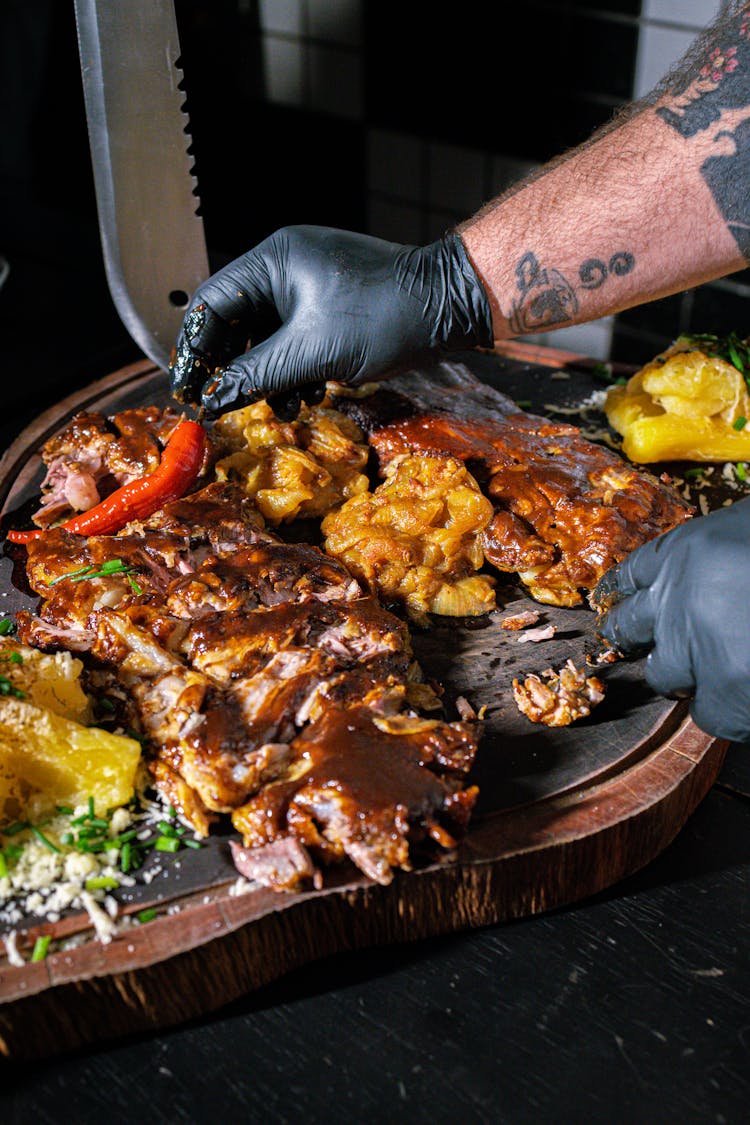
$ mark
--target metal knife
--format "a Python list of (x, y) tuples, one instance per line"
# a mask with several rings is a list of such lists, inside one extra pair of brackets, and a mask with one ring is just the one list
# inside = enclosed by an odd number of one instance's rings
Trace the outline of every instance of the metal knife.
[(131, 336), (150, 359), (165, 369), (191, 294), (209, 274), (203, 222), (198, 213), (197, 185), (187, 150), (190, 142), (188, 117), (183, 110), (182, 73), (178, 65), (180, 48), (173, 0), (74, 0), (85, 102), (104, 261), (110, 291), (119, 314)]

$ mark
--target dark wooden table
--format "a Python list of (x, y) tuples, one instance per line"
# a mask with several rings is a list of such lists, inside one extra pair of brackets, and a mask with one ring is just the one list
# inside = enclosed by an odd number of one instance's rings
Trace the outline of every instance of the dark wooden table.
[[(561, 911), (515, 923), (415, 944), (344, 956), (309, 966), (214, 1016), (173, 1031), (31, 1065), (0, 1064), (0, 1121), (5, 1125), (93, 1122), (302, 1122), (593, 1122), (746, 1122), (750, 1116), (750, 922), (746, 878), (750, 861), (750, 747), (732, 747), (719, 781), (672, 846), (646, 870), (595, 899)], [(0, 420), (0, 449), (7, 445), (25, 421), (55, 400), (49, 392)]]

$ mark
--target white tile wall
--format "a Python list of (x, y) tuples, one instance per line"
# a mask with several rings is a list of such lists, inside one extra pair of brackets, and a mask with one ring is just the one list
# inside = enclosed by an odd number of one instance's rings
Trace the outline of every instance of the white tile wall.
[(400, 243), (419, 245), (423, 242), (422, 229), (422, 212), (418, 206), (376, 196), (370, 196), (368, 206), (368, 232), (377, 237)]
[(452, 210), (468, 218), (485, 200), (485, 174), (488, 158), (487, 154), (479, 151), (441, 143), (431, 143), (429, 147), (428, 161), (429, 165), (429, 179), (428, 198), (431, 205)]
[(260, 26), (264, 31), (277, 32), (299, 35), (303, 32), (302, 0), (260, 0), (259, 11)]
[(367, 142), (367, 181), (369, 190), (415, 201), (421, 200), (423, 194), (422, 169), (424, 142), (410, 135), (383, 130), (369, 130)]
[(304, 52), (308, 49), (301, 41), (282, 39), (268, 34), (262, 37), (262, 53), (266, 94), (271, 102), (300, 107), (304, 102)]
[(353, 45), (360, 45), (362, 41), (363, 19), (362, 0), (308, 0), (308, 32), (312, 37), (333, 43)]
[(359, 54), (338, 48), (309, 45), (311, 108), (341, 117), (359, 120), (363, 113), (363, 83), (362, 60)]

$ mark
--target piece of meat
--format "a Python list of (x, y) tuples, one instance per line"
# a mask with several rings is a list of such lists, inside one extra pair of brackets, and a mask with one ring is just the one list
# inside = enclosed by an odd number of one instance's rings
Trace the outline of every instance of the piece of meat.
[(556, 627), (553, 623), (534, 629), (529, 629), (525, 632), (521, 632), (518, 638), (518, 643), (523, 643), (530, 642), (537, 643), (554, 638), (556, 631)]
[(441, 362), (427, 373), (413, 372), (391, 378), (369, 399), (336, 401), (366, 431), (383, 470), (394, 458), (416, 453), (436, 452), (465, 463), (497, 506), (495, 517), (483, 536), (484, 558), (503, 571), (517, 572), (535, 600), (554, 605), (579, 605), (605, 572), (642, 543), (690, 518), (694, 511), (660, 480), (626, 463), (614, 453), (583, 438), (578, 428), (521, 412), (511, 400), (478, 380), (462, 364)]
[(242, 546), (248, 546), (261, 542), (279, 542), (276, 536), (264, 531), (265, 522), (254, 504), (239, 487), (229, 482), (215, 482), (190, 495), (169, 503), (146, 520), (128, 525), (121, 534), (163, 532), (187, 538), (192, 542), (209, 544), (214, 552), (220, 555), (231, 554)]
[(292, 891), (307, 883), (311, 883), (318, 888), (322, 886), (322, 875), (313, 863), (308, 849), (293, 837), (282, 837), (259, 847), (247, 848), (232, 840), (230, 844), (233, 861), (239, 873), (249, 880), (271, 887), (276, 890)]
[[(74, 416), (68, 426), (45, 443), (41, 455), (47, 470), (42, 486), (42, 505), (32, 518), (39, 527), (45, 528), (74, 514), (91, 508), (117, 488), (153, 471), (159, 463), (161, 451), (168, 441), (182, 416), (173, 411), (152, 406), (130, 409), (108, 417), (92, 412), (81, 412)], [(202, 472), (208, 467), (212, 454), (208, 451)]]
[(242, 548), (223, 558), (209, 558), (196, 570), (172, 583), (167, 593), (167, 606), (170, 612), (186, 618), (194, 618), (208, 613), (247, 609), (305, 600), (350, 602), (363, 595), (361, 589), (344, 566), (312, 546), (267, 542), (247, 548)]
[(190, 664), (213, 678), (218, 683), (227, 683), (241, 676), (252, 675), (263, 667), (270, 656), (287, 648), (313, 647), (334, 659), (338, 667), (354, 667), (359, 663), (385, 654), (410, 655), (407, 630), (400, 620), (381, 608), (374, 598), (362, 598), (347, 604), (314, 602), (290, 603), (255, 610), (251, 613), (239, 611), (207, 615), (192, 622), (185, 643), (186, 656)]
[(275, 839), (291, 837), (329, 857), (350, 859), (366, 874), (381, 885), (391, 882), (394, 868), (410, 869), (410, 843), (429, 837), (439, 840), (442, 847), (454, 846), (465, 826), (478, 791), (459, 787), (475, 756), (479, 724), (458, 722), (451, 724), (405, 716), (377, 719), (364, 705), (345, 708), (329, 707), (318, 721), (307, 726), (290, 747), (290, 779), (284, 777), (268, 786), (232, 815), (233, 824), (242, 834), (245, 847), (260, 852)]
[(568, 660), (563, 668), (558, 671), (549, 669), (539, 675), (531, 674), (523, 682), (513, 679), (513, 692), (518, 709), (532, 721), (549, 726), (565, 726), (590, 714), (591, 709), (604, 700), (605, 686), (596, 676), (587, 677), (585, 670), (577, 669), (572, 660)]
[(515, 631), (521, 630), (537, 623), (541, 615), (539, 611), (527, 610), (515, 615), (511, 615), (503, 619), (501, 623), (501, 627), (506, 630)]

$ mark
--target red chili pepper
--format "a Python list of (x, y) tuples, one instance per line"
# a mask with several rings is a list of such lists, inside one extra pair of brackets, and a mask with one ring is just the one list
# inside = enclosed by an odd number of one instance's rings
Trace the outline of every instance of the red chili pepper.
[[(95, 507), (72, 518), (62, 525), (65, 530), (82, 535), (94, 534), (103, 535), (114, 534), (132, 520), (145, 519), (167, 503), (182, 497), (198, 477), (206, 449), (206, 435), (202, 425), (193, 421), (183, 421), (175, 429), (162, 454), (159, 466), (150, 474), (124, 485)], [(12, 543), (27, 543), (46, 534), (46, 529), (30, 531), (9, 531), (6, 538)]]

